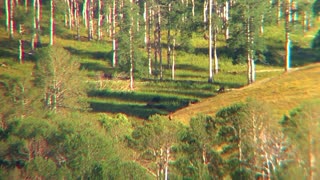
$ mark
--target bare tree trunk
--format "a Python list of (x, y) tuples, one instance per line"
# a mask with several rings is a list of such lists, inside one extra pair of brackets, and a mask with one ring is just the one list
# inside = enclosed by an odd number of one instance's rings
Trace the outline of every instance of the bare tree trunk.
[(167, 32), (167, 68), (170, 69), (170, 63), (171, 59), (170, 61), (171, 53), (171, 22), (170, 18), (171, 8), (171, 2), (168, 6), (168, 20), (167, 25), (168, 23)]
[(25, 11), (28, 12), (28, 0), (25, 0)]
[(76, 37), (79, 42), (80, 38), (80, 20), (79, 15), (80, 17), (79, 13), (80, 15), (79, 10), (80, 12), (79, 6), (79, 2), (78, 4), (77, 0), (74, 0), (74, 19), (76, 27), (76, 31), (77, 31)]
[(89, 26), (88, 29), (88, 39), (90, 42), (93, 38), (93, 0), (89, 0), (88, 2), (87, 13)]
[(213, 82), (213, 78), (212, 61), (212, 0), (209, 0), (209, 37), (208, 41), (209, 47), (209, 77), (208, 82), (211, 83)]
[(161, 40), (161, 8), (162, 7), (158, 6), (158, 10), (157, 15), (158, 13), (157, 26), (157, 30), (158, 36), (157, 34), (158, 41), (157, 39), (158, 43), (158, 51), (160, 66), (160, 80), (163, 80), (163, 74), (162, 59), (162, 55)]
[(175, 52), (176, 40), (174, 36), (173, 40), (172, 55), (172, 68), (171, 66), (172, 70), (172, 80), (176, 79), (175, 78)]
[(278, 0), (277, 5), (277, 24), (280, 25), (282, 13), (281, 10), (281, 0)]
[(252, 68), (251, 65), (252, 67), (251, 51), (251, 47), (250, 49), (251, 45), (250, 47), (251, 42), (250, 33), (251, 35), (250, 28), (250, 19), (248, 16), (247, 21), (247, 35), (246, 33), (247, 37), (247, 72), (248, 80), (248, 84), (251, 84), (252, 82)]
[(116, 0), (113, 0), (112, 17), (112, 34), (113, 50), (113, 67), (116, 67), (117, 63), (118, 53), (117, 48), (116, 31), (116, 15), (117, 17), (116, 12)]
[(229, 38), (229, 0), (227, 0), (225, 3), (225, 39), (228, 40)]
[(22, 32), (23, 34), (22, 30), (22, 26), (23, 25), (19, 24), (19, 33), (21, 37), (19, 40), (19, 60), (20, 64), (23, 64), (23, 54), (24, 52), (23, 47)]
[(219, 70), (219, 66), (217, 52), (217, 41), (218, 27), (215, 27), (214, 30), (214, 38), (213, 42), (214, 48), (214, 74), (218, 74)]
[(54, 29), (54, 0), (50, 0), (50, 7), (51, 11), (50, 16), (50, 40), (49, 45), (50, 45), (52, 46), (54, 42), (53, 43)]
[[(130, 56), (129, 54), (130, 58), (130, 90), (134, 90), (134, 84), (133, 86), (134, 80), (134, 73), (133, 75), (134, 67), (134, 57), (133, 42), (134, 44), (133, 39), (133, 31), (134, 25), (133, 27), (134, 21), (132, 16), (131, 19), (131, 21), (129, 33), (130, 38), (129, 36), (130, 42), (129, 41), (130, 51)], [(133, 4), (133, 0), (130, 0), (131, 6), (131, 12), (133, 11), (133, 7), (132, 9)]]
[(97, 38), (99, 42), (101, 39), (101, 17), (102, 19), (101, 10), (102, 4), (101, 0), (98, 0), (98, 16), (97, 31)]
[(207, 27), (206, 23), (208, 22), (207, 12), (208, 10), (208, 0), (206, 0), (204, 1), (203, 12), (203, 23), (205, 24), (204, 27), (205, 31)]
[(10, 9), (10, 5), (9, 7), (10, 2), (9, 1), (11, 0), (5, 0), (5, 4), (6, 18), (6, 30), (9, 31), (10, 27), (10, 16), (11, 18), (10, 14), (11, 16)]
[(291, 0), (286, 0), (286, 11), (285, 30), (285, 37), (286, 41), (285, 48), (286, 53), (285, 56), (285, 70), (286, 72), (289, 71), (290, 67), (290, 61), (291, 51), (290, 46), (291, 42), (290, 37), (290, 31), (289, 27), (291, 14), (291, 7), (290, 9)]
[(88, 7), (88, 0), (84, 0), (83, 5), (82, 15), (84, 22), (85, 27), (88, 28), (88, 12), (87, 7), (88, 9), (87, 5)]
[(147, 51), (148, 65), (149, 71), (149, 75), (152, 75), (152, 67), (151, 50), (151, 41), (150, 36), (151, 38), (151, 33), (152, 15), (152, 11), (150, 7), (149, 8), (149, 3), (145, 2), (145, 19), (146, 23), (145, 29), (146, 27), (145, 34), (145, 40)]
[(10, 0), (10, 16), (9, 20), (10, 19), (9, 23), (10, 23), (9, 27), (10, 39), (13, 39), (14, 35), (14, 18), (13, 20), (14, 12), (14, 0)]

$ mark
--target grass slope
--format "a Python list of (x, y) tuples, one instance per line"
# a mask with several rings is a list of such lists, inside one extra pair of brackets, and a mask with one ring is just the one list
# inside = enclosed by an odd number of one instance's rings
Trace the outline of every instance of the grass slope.
[(302, 102), (318, 98), (320, 98), (320, 63), (310, 65), (295, 69), (290, 72), (282, 74), (272, 78), (261, 80), (249, 86), (238, 89), (234, 89), (211, 98), (206, 99), (199, 103), (189, 106), (185, 108), (177, 111), (173, 114), (173, 118), (187, 124), (192, 116), (201, 113), (214, 116), (217, 111), (223, 107), (236, 103), (245, 101), (248, 98), (252, 98), (268, 104), (273, 109), (276, 120), (280, 119), (282, 115), (288, 113), (291, 109), (296, 107)]

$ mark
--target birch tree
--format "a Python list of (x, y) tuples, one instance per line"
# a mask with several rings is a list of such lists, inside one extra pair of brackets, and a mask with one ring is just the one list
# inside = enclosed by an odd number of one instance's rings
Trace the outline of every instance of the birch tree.
[[(43, 104), (46, 109), (53, 112), (57, 112), (63, 109), (83, 110), (87, 108), (87, 103), (82, 100), (86, 95), (84, 89), (85, 86), (82, 84), (84, 76), (79, 70), (79, 63), (76, 62), (67, 51), (60, 47), (54, 46), (50, 46), (45, 48), (41, 48), (36, 55), (37, 60), (35, 73), (37, 77), (35, 81), (37, 86), (42, 88), (43, 96)], [(82, 81), (78, 80), (82, 78)]]
[[(320, 165), (319, 161), (320, 155), (320, 143), (319, 139), (320, 129), (320, 114), (318, 109), (319, 105), (319, 101), (315, 101), (317, 100), (302, 104), (299, 108), (291, 112), (289, 116), (285, 116), (281, 123), (283, 128), (284, 133), (288, 136), (288, 141), (293, 147), (290, 152), (290, 156), (295, 163), (292, 163), (292, 165), (297, 167), (292, 167), (291, 168), (289, 164), (289, 169), (293, 168), (294, 173), (290, 174), (286, 173), (289, 177), (296, 178), (305, 178), (311, 180), (320, 178)], [(297, 172), (302, 172), (302, 174), (298, 174)]]
[(50, 38), (49, 45), (52, 46), (54, 42), (54, 0), (50, 0)]
[(259, 31), (261, 26), (261, 16), (269, 9), (268, 6), (271, 3), (262, 0), (258, 2), (251, 0), (239, 0), (234, 3), (232, 10), (232, 38), (228, 41), (228, 45), (234, 49), (234, 58), (233, 56), (234, 63), (238, 63), (246, 61), (247, 65), (247, 74), (248, 84), (252, 84), (255, 80), (255, 61), (260, 59), (257, 58), (263, 55), (264, 47), (265, 47), (259, 35)]
[(290, 68), (291, 58), (291, 41), (290, 37), (291, 27), (291, 14), (292, 14), (291, 10), (291, 6), (292, 0), (285, 0), (284, 6), (285, 10), (285, 50), (284, 67), (285, 71), (288, 72)]

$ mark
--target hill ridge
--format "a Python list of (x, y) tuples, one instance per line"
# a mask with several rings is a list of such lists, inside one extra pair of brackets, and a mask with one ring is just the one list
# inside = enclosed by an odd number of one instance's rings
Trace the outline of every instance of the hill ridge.
[(200, 113), (214, 116), (217, 111), (222, 108), (235, 103), (243, 102), (248, 98), (252, 98), (266, 103), (272, 107), (275, 118), (280, 119), (283, 115), (288, 113), (292, 109), (298, 106), (302, 102), (316, 98), (320, 98), (320, 63), (315, 63), (310, 65), (304, 66), (290, 70), (289, 72), (285, 72), (280, 75), (270, 78), (263, 79), (253, 84), (219, 94), (216, 96), (205, 99), (200, 102), (181, 109), (173, 113), (172, 116), (175, 120), (180, 121), (185, 124), (188, 124), (190, 118)]

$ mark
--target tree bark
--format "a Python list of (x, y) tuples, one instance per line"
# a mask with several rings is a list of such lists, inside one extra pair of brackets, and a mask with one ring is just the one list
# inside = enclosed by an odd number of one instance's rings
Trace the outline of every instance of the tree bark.
[(53, 41), (54, 36), (53, 38), (54, 34), (54, 0), (50, 0), (50, 10), (51, 8), (50, 15), (50, 40), (49, 45), (50, 45), (52, 46), (54, 42), (53, 43), (54, 39)]
[(117, 43), (116, 36), (116, 19), (117, 15), (116, 8), (116, 0), (113, 0), (112, 17), (112, 38), (113, 46), (112, 44), (113, 50), (113, 62), (112, 60), (113, 67), (116, 67), (118, 59)]
[(97, 30), (97, 38), (99, 42), (101, 39), (101, 17), (102, 19), (101, 10), (102, 4), (101, 0), (98, 0), (98, 15)]
[(170, 69), (170, 64), (171, 58), (170, 60), (171, 54), (171, 22), (170, 18), (171, 8), (171, 2), (168, 6), (168, 20), (167, 25), (168, 23), (167, 32), (167, 68)]
[(286, 38), (285, 50), (286, 54), (285, 55), (285, 64), (284, 62), (285, 67), (285, 71), (288, 72), (290, 68), (291, 51), (290, 47), (291, 43), (290, 36), (290, 25), (291, 9), (291, 0), (286, 0), (286, 11), (285, 28), (285, 40)]
[(212, 0), (209, 0), (209, 37), (208, 41), (209, 47), (208, 46), (209, 50), (209, 77), (208, 82), (211, 83), (213, 82), (213, 78), (212, 63)]
[(229, 0), (226, 0), (225, 5), (225, 39), (228, 40), (229, 38)]
[(11, 0), (5, 0), (5, 4), (6, 18), (6, 30), (9, 31), (10, 27), (10, 16), (11, 18), (10, 13), (10, 5), (9, 7), (10, 2), (9, 1)]
[(14, 0), (10, 0), (10, 8), (9, 6), (10, 11), (8, 12), (10, 12), (9, 25), (10, 23), (9, 27), (10, 39), (13, 39), (14, 37), (14, 18), (13, 20), (14, 14)]
[(214, 30), (214, 38), (213, 42), (214, 48), (214, 74), (218, 74), (219, 70), (219, 66), (217, 52), (217, 41), (218, 27), (215, 27)]
[(157, 30), (158, 36), (157, 34), (158, 41), (157, 39), (158, 43), (158, 51), (160, 66), (160, 80), (163, 80), (163, 73), (162, 58), (162, 54), (161, 39), (161, 8), (162, 7), (158, 6), (158, 10), (157, 15), (158, 13), (157, 26)]
[(172, 70), (172, 80), (175, 80), (175, 52), (176, 40), (174, 36), (173, 40), (172, 55), (172, 68), (171, 66)]

